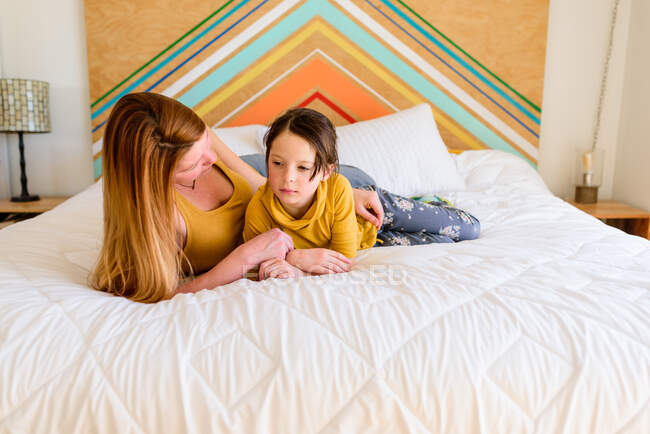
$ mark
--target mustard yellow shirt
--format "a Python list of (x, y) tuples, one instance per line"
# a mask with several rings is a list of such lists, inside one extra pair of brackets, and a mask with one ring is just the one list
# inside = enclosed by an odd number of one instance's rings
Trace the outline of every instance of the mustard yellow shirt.
[(356, 215), (354, 207), (354, 200), (351, 186), (348, 180), (338, 173), (333, 173), (328, 179), (319, 183), (313, 203), (302, 218), (296, 220), (285, 210), (267, 183), (261, 186), (250, 201), (246, 212), (243, 236), (245, 242), (256, 236), (273, 228), (279, 228), (291, 236), (296, 249), (315, 248), (328, 248), (341, 253), (347, 257), (352, 258), (356, 256), (357, 250), (372, 247), (376, 242), (377, 228), (369, 222)]
[(213, 166), (214, 170), (221, 170), (230, 181), (233, 187), (233, 194), (227, 202), (216, 209), (205, 211), (198, 208), (190, 201), (177, 191), (175, 198), (176, 205), (185, 222), (186, 228), (186, 243), (183, 251), (188, 258), (196, 275), (207, 271), (222, 260), (240, 244), (246, 208), (252, 195), (252, 190), (245, 178), (230, 169), (221, 161), (217, 161)]

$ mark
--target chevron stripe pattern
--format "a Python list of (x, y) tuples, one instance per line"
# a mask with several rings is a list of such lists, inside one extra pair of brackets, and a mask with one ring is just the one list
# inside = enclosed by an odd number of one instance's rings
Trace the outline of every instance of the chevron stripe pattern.
[[(424, 102), (431, 105), (442, 136), (451, 153), (471, 149), (497, 149), (512, 153), (536, 166), (538, 153), (548, 0), (522, 0), (519, 7), (506, 0), (491, 0), (490, 5), (507, 4), (507, 11), (479, 11), (474, 1), (388, 0), (232, 0), (218, 4), (195, 0), (130, 2), (86, 0), (86, 16), (95, 178), (101, 177), (101, 150), (104, 125), (116, 100), (130, 92), (153, 91), (175, 98), (196, 111), (210, 126), (227, 127), (256, 123), (267, 124), (285, 109), (295, 106), (310, 107), (325, 113), (337, 126), (375, 118)], [(458, 33), (465, 44), (482, 52), (472, 53), (440, 28), (473, 30)], [(499, 74), (502, 67), (507, 80)]]

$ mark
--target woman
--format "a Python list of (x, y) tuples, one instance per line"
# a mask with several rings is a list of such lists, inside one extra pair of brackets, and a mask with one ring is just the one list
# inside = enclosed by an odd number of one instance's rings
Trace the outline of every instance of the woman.
[[(246, 207), (252, 195), (266, 180), (231, 151), (193, 111), (173, 99), (153, 93), (137, 93), (124, 96), (117, 102), (107, 121), (103, 143), (104, 241), (96, 267), (91, 276), (91, 284), (94, 288), (142, 302), (154, 302), (173, 297), (176, 293), (193, 292), (232, 282), (269, 259), (285, 256), (294, 247), (290, 237), (279, 229), (273, 229), (241, 244), (241, 237)], [(377, 226), (381, 225), (384, 214), (375, 191), (355, 190), (355, 211)], [(338, 253), (323, 248), (323, 255), (337, 257)], [(183, 283), (183, 274), (194, 278)]]

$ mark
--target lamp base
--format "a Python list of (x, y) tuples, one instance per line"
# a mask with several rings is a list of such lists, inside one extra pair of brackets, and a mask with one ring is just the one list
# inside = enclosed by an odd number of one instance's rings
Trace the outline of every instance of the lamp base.
[(20, 196), (12, 197), (11, 200), (13, 202), (26, 202), (39, 201), (40, 197), (37, 195), (28, 195), (24, 196)]
[(587, 204), (596, 203), (598, 198), (598, 186), (576, 186), (575, 195), (575, 202), (580, 203)]
[(30, 195), (27, 188), (27, 180), (25, 168), (24, 147), (23, 136), (23, 132), (19, 130), (19, 147), (20, 157), (21, 179), (21, 192), (20, 196), (16, 196), (11, 198), (11, 202), (29, 202), (36, 201), (40, 200), (39, 196), (35, 195)]

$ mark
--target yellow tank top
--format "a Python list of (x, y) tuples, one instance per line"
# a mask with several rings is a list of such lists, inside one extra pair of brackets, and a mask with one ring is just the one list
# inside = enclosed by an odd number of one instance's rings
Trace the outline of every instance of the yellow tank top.
[(253, 194), (250, 186), (244, 177), (231, 170), (220, 160), (213, 165), (220, 169), (230, 181), (233, 187), (233, 194), (227, 202), (214, 210), (204, 211), (198, 208), (176, 190), (176, 205), (185, 222), (186, 228), (186, 243), (183, 251), (191, 263), (195, 274), (206, 272), (223, 259), (242, 242), (242, 233), (246, 208)]

